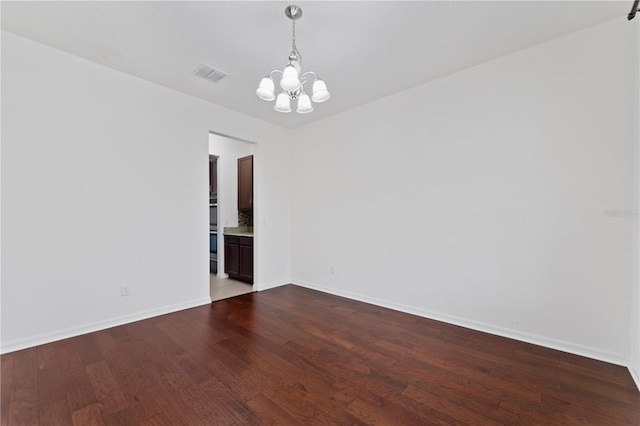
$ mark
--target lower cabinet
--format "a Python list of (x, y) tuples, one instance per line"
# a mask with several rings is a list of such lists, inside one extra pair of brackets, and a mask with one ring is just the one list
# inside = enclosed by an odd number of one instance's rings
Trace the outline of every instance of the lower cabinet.
[(229, 236), (225, 235), (224, 239), (225, 271), (230, 278), (253, 284), (253, 237)]

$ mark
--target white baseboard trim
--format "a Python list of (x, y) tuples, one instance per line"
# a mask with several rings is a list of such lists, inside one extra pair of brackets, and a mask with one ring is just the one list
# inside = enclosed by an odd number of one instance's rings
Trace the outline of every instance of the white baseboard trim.
[(479, 331), (566, 352), (622, 366), (628, 367), (628, 359), (620, 354), (591, 347), (533, 334), (459, 317), (432, 311), (417, 307), (397, 303), (386, 300), (371, 297), (361, 294), (323, 286), (295, 279), (293, 283), (300, 286), (351, 299), (423, 317), (452, 324)]
[(291, 282), (283, 282), (285, 283), (278, 281), (277, 282), (273, 282), (264, 284), (256, 285), (255, 288), (256, 291), (262, 291), (278, 287), (289, 284)]
[(225, 273), (221, 273), (217, 275), (218, 278), (225, 279), (229, 278), (229, 275)]
[(627, 366), (627, 367), (630, 373), (630, 374), (634, 381), (639, 391), (640, 391), (640, 375), (638, 371), (633, 367), (631, 365)]
[(37, 346), (72, 337), (93, 332), (158, 316), (211, 303), (211, 297), (206, 297), (174, 305), (170, 305), (113, 318), (107, 320), (84, 324), (81, 326), (68, 328), (64, 330), (18, 339), (7, 342), (3, 342), (0, 350), (0, 354), (4, 354), (32, 347)]

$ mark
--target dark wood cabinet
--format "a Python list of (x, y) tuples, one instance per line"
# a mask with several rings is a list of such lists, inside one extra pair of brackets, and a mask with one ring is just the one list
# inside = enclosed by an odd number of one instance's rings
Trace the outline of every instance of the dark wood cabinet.
[(225, 237), (225, 272), (232, 278), (237, 279), (240, 274), (240, 247), (237, 241), (237, 237)]
[(242, 211), (253, 210), (253, 156), (238, 158), (238, 210)]
[(229, 236), (225, 235), (224, 239), (225, 257), (225, 271), (230, 278), (253, 284), (253, 238), (241, 236)]
[(239, 245), (240, 259), (240, 264), (239, 279), (249, 283), (253, 283), (253, 238), (246, 238), (250, 241), (250, 245)]

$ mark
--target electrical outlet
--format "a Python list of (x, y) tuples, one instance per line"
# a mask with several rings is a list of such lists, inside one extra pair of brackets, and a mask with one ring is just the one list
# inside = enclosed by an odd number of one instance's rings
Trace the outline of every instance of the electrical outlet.
[(121, 284), (120, 289), (121, 296), (129, 296), (129, 289), (128, 285), (122, 285)]

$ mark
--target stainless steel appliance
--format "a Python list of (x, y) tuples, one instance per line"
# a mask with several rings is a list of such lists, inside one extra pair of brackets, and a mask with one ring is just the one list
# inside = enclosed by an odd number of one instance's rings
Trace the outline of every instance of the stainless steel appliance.
[(210, 197), (209, 208), (210, 206), (210, 229), (209, 233), (210, 239), (210, 273), (215, 274), (217, 273), (217, 222), (217, 209), (218, 205), (217, 200), (217, 194), (211, 194)]

